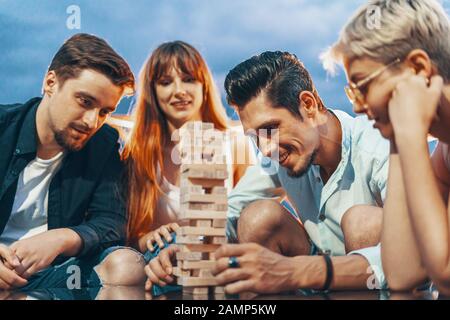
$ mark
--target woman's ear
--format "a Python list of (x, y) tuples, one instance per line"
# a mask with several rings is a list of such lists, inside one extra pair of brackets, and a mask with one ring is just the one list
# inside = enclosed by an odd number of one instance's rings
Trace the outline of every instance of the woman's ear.
[(405, 60), (408, 67), (414, 69), (415, 73), (418, 75), (424, 76), (428, 79), (436, 73), (438, 72), (433, 65), (432, 61), (428, 55), (424, 50), (420, 49), (413, 49), (408, 55)]
[(299, 95), (299, 99), (300, 103), (299, 110), (300, 114), (302, 114), (302, 110), (303, 108), (303, 113), (308, 117), (314, 117), (318, 110), (318, 104), (316, 99), (313, 93), (305, 90), (306, 91), (302, 91)]
[(55, 71), (49, 71), (46, 75), (44, 79), (43, 88), (43, 93), (49, 95), (47, 96), (52, 96), (56, 89), (58, 84), (58, 80)]

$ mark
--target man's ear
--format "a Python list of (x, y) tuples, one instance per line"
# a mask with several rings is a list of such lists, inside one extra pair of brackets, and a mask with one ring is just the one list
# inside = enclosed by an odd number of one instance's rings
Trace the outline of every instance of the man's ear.
[(43, 88), (43, 93), (46, 94), (51, 97), (56, 90), (58, 85), (58, 80), (55, 71), (49, 71), (46, 75), (44, 79)]
[(312, 92), (306, 90), (299, 93), (299, 98), (300, 104), (299, 108), (300, 114), (306, 114), (307, 117), (311, 118), (315, 116), (318, 111), (318, 103), (315, 97)]
[(427, 53), (421, 49), (413, 49), (408, 55), (405, 60), (406, 65), (411, 68), (413, 68), (416, 74), (426, 77), (428, 79), (433, 75), (437, 74), (437, 69), (436, 69)]

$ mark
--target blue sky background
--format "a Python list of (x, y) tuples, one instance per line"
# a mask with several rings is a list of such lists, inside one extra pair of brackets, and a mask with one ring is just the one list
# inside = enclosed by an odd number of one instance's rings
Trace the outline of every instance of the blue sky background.
[[(217, 84), (224, 98), (223, 82), (227, 72), (237, 64), (253, 55), (268, 50), (281, 50), (295, 53), (305, 64), (311, 73), (318, 89), (327, 106), (351, 112), (351, 107), (344, 94), (345, 76), (341, 70), (336, 77), (329, 77), (320, 64), (319, 54), (336, 40), (340, 29), (351, 15), (366, 0), (135, 0), (131, 1), (117, 0), (86, 0), (82, 1), (50, 0), (0, 0), (0, 76), (0, 103), (24, 102), (31, 97), (40, 95), (43, 76), (53, 56), (65, 39), (78, 32), (92, 33), (104, 38), (127, 60), (136, 74), (151, 51), (164, 41), (183, 40), (192, 44), (202, 53), (213, 73)], [(65, 24), (69, 15), (65, 12), (69, 5), (78, 5), (81, 10), (81, 30), (69, 30)], [(124, 100), (120, 105), (118, 112), (126, 114), (130, 101)], [(450, 0), (445, 0), (446, 9), (450, 8)]]

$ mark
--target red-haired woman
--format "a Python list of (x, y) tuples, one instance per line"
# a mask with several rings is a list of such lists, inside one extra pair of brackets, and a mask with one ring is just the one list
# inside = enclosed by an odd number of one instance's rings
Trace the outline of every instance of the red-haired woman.
[[(139, 79), (136, 103), (133, 116), (135, 124), (123, 152), (123, 158), (126, 162), (128, 171), (128, 234), (129, 244), (151, 255), (157, 254), (156, 245), (160, 248), (173, 241), (172, 233), (179, 227), (178, 223), (180, 191), (179, 186), (179, 166), (170, 158), (175, 144), (171, 138), (173, 132), (189, 121), (201, 121), (213, 123), (216, 129), (224, 131), (230, 127), (210, 72), (204, 60), (198, 51), (190, 45), (181, 41), (175, 41), (162, 44), (154, 51), (143, 67)], [(237, 134), (238, 139), (230, 139), (230, 141), (241, 141), (236, 143), (229, 143), (230, 169), (232, 174), (228, 184), (231, 189), (246, 170), (246, 164), (237, 164), (238, 153), (248, 151), (248, 146), (241, 135)]]

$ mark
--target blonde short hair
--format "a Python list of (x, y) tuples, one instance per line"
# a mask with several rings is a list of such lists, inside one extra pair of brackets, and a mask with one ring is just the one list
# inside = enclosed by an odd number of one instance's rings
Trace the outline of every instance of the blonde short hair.
[[(385, 64), (389, 63), (397, 58), (404, 59), (413, 49), (422, 49), (427, 53), (439, 72), (446, 80), (450, 80), (450, 25), (448, 17), (442, 5), (436, 0), (370, 0), (367, 4), (363, 5), (349, 21), (341, 31), (339, 40), (325, 52), (321, 56), (325, 68), (333, 73), (337, 62), (342, 62), (344, 58), (350, 60), (357, 58), (366, 57)], [(378, 19), (375, 23), (373, 19)]]

